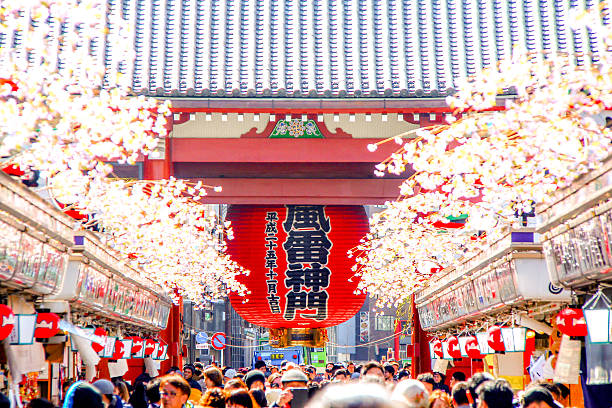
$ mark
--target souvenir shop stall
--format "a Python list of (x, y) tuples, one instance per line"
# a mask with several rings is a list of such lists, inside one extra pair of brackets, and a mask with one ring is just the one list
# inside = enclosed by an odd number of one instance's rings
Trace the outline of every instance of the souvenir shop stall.
[(603, 166), (579, 179), (568, 188), (558, 191), (550, 205), (542, 205), (537, 209), (540, 219), (538, 231), (542, 234), (544, 252), (551, 280), (554, 285), (565, 288), (572, 293), (571, 305), (559, 313), (555, 319), (560, 337), (560, 350), (556, 359), (557, 370), (561, 365), (572, 378), (578, 377), (584, 393), (585, 406), (607, 406), (612, 388), (612, 272), (612, 198), (612, 160), (607, 160)]
[(167, 355), (167, 346), (157, 335), (166, 326), (171, 303), (161, 287), (155, 285), (119, 259), (90, 232), (75, 228), (75, 220), (56, 208), (18, 180), (0, 172), (0, 342), (0, 390), (16, 402), (24, 402), (39, 396), (57, 401), (61, 394), (62, 383), (69, 379), (120, 376), (129, 375), (130, 368), (139, 374), (147, 370), (153, 374)]
[(421, 328), (427, 333), (432, 369), (450, 375), (455, 370), (460, 370), (469, 376), (476, 372), (485, 371), (507, 379), (515, 389), (520, 390), (531, 380), (529, 368), (548, 347), (548, 339), (553, 330), (545, 319), (571, 301), (570, 292), (551, 283), (538, 237), (532, 227), (508, 232), (487, 250), (453, 268), (441, 271), (428, 286), (415, 294), (415, 303)]

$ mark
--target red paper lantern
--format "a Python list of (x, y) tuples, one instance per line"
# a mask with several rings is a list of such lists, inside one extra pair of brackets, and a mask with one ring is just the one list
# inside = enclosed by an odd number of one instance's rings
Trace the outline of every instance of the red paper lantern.
[(124, 343), (119, 339), (115, 340), (114, 352), (112, 358), (114, 360), (122, 359), (125, 349)]
[(144, 345), (144, 340), (141, 338), (137, 336), (132, 336), (127, 338), (127, 339), (132, 340), (132, 351), (131, 349), (132, 354), (136, 354), (141, 351)]
[(14, 327), (15, 323), (15, 318), (14, 314), (12, 310), (8, 305), (0, 304), (0, 341), (8, 337), (11, 333)]
[(434, 354), (440, 358), (443, 358), (444, 356), (443, 347), (442, 343), (439, 339), (435, 339), (430, 343), (432, 343), (433, 349)]
[(483, 355), (481, 354), (477, 338), (473, 336), (466, 341), (465, 346), (465, 351), (469, 358), (476, 359), (482, 359)]
[(37, 338), (49, 338), (54, 336), (59, 330), (59, 321), (60, 319), (58, 315), (54, 313), (37, 313), (36, 327), (34, 335)]
[(487, 341), (490, 347), (495, 351), (505, 351), (505, 346), (501, 332), (501, 328), (498, 326), (493, 326), (488, 329), (487, 334)]
[(588, 332), (586, 323), (582, 309), (578, 308), (567, 308), (561, 311), (560, 311), (556, 318), (557, 323), (557, 327), (562, 333), (572, 337), (580, 337), (587, 336)]
[(144, 343), (145, 351), (145, 353), (144, 351), (145, 356), (151, 356), (153, 353), (155, 349), (156, 343), (156, 341), (152, 339), (146, 339)]
[[(100, 327), (99, 327), (94, 330), (94, 335), (106, 338), (107, 334), (107, 332), (104, 328)], [(101, 352), (104, 348), (104, 343), (100, 343), (92, 342), (92, 346), (93, 350), (97, 353)]]
[(357, 245), (369, 230), (367, 217), (363, 206), (326, 206), (304, 205), (271, 206), (235, 205), (228, 209), (227, 220), (231, 221), (235, 239), (228, 241), (228, 252), (233, 260), (251, 272), (249, 276), (240, 275), (237, 279), (252, 292), (243, 298), (234, 293), (230, 295), (231, 302), (238, 314), (251, 323), (268, 328), (322, 328), (337, 325), (349, 319), (359, 311), (365, 299), (366, 294), (355, 294), (359, 280), (351, 269), (355, 262), (346, 253)]
[(463, 358), (462, 357), (458, 338), (455, 336), (450, 336), (447, 340), (447, 351), (450, 356), (455, 359)]

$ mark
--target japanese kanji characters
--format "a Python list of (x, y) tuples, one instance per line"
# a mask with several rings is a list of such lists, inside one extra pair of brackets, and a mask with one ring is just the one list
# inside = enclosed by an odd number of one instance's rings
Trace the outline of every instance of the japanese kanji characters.
[(274, 271), (278, 267), (277, 262), (277, 256), (275, 248), (278, 247), (276, 234), (278, 233), (276, 221), (278, 221), (278, 213), (274, 211), (266, 213), (266, 221), (267, 221), (265, 230), (266, 238), (266, 247), (265, 266), (268, 271), (266, 274), (267, 294), (268, 294), (267, 299), (271, 313), (276, 314), (281, 313), (280, 302), (280, 298), (277, 294), (277, 288), (278, 280), (275, 278), (279, 275)]
[[(325, 214), (325, 206), (287, 205), (287, 215), (283, 227), (287, 234), (287, 238), (283, 245), (286, 255), (288, 268), (285, 272), (285, 286), (290, 290), (286, 295), (286, 304), (284, 314), (285, 320), (294, 320), (297, 314), (303, 318), (313, 319), (317, 321), (325, 320), (328, 315), (328, 301), (329, 295), (325, 289), (329, 286), (331, 271), (326, 267), (332, 244), (326, 235), (332, 228)], [(306, 314), (305, 310), (315, 310), (315, 314)]]

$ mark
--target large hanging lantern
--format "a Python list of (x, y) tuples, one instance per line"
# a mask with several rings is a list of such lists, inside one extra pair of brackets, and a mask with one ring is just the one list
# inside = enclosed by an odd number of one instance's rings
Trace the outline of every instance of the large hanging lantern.
[(576, 308), (567, 308), (560, 311), (556, 318), (557, 327), (560, 332), (571, 337), (583, 337), (588, 335), (588, 331), (587, 326), (582, 309)]
[(460, 347), (459, 340), (456, 336), (450, 336), (447, 340), (447, 352), (453, 359), (457, 359), (462, 358)]
[(231, 223), (235, 238), (228, 242), (228, 252), (232, 259), (251, 272), (249, 276), (238, 276), (238, 280), (251, 292), (243, 298), (235, 294), (230, 295), (231, 303), (238, 314), (251, 323), (273, 329), (284, 329), (299, 328), (320, 329), (340, 324), (355, 315), (363, 304), (366, 294), (355, 294), (358, 282), (352, 270), (355, 260), (348, 257), (347, 252), (355, 247), (368, 232), (368, 220), (363, 206), (334, 206), (302, 205), (270, 206), (237, 205), (229, 207), (226, 219)]
[(9, 306), (0, 303), (0, 341), (3, 340), (9, 336), (14, 328), (15, 324), (15, 316), (12, 310)]
[(591, 343), (607, 343), (611, 341), (612, 319), (611, 320), (612, 308), (612, 303), (600, 288), (594, 296), (583, 305), (583, 311), (587, 327), (589, 339)]
[(505, 346), (503, 341), (503, 337), (501, 332), (501, 328), (498, 326), (491, 326), (487, 331), (487, 343), (494, 351), (501, 352), (505, 351)]

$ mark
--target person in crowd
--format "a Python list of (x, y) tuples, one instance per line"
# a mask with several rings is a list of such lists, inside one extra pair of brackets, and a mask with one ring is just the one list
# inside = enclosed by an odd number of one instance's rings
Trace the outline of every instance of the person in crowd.
[(478, 399), (478, 408), (513, 408), (513, 402), (514, 394), (512, 389), (507, 381), (502, 379), (484, 381), (477, 389)]
[(277, 388), (277, 389), (281, 388), (281, 380), (282, 376), (278, 373), (275, 373), (270, 375), (267, 379), (269, 386), (269, 388)]
[(199, 402), (199, 406), (205, 407), (216, 408), (225, 408), (225, 392), (219, 388), (212, 388), (206, 390)]
[(176, 375), (168, 375), (161, 378), (160, 383), (161, 408), (184, 408), (191, 393), (191, 388), (188, 383), (183, 377)]
[(389, 399), (385, 388), (380, 385), (370, 383), (366, 384), (353, 383), (338, 385), (332, 384), (324, 389), (317, 393), (316, 397), (308, 404), (308, 408), (393, 408), (394, 404)]
[(460, 371), (456, 371), (454, 372), (453, 372), (449, 381), (449, 387), (452, 391), (452, 389), (456, 383), (461, 382), (465, 382), (466, 380), (466, 374)]
[(131, 404), (129, 404), (130, 394), (127, 385), (124, 380), (118, 379), (113, 380), (114, 388), (114, 394), (119, 397), (121, 401), (121, 405), (125, 408), (132, 408)]
[(399, 371), (397, 377), (398, 381), (402, 381), (401, 380), (410, 378), (410, 372), (407, 370), (402, 369), (402, 370)]
[(0, 392), (0, 408), (10, 408), (11, 403), (10, 402), (7, 396)]
[(248, 391), (244, 390), (237, 390), (234, 391), (226, 397), (225, 404), (226, 408), (257, 408), (256, 404), (251, 395)]
[(68, 389), (64, 401), (63, 408), (105, 408), (102, 396), (99, 390), (88, 383), (81, 381), (73, 383)]
[(50, 401), (44, 398), (35, 398), (28, 402), (26, 406), (26, 408), (55, 408), (54, 404)]
[(228, 368), (224, 373), (224, 383), (226, 383), (230, 380), (236, 378), (237, 374), (238, 374), (236, 370), (231, 368)]
[(351, 361), (350, 360), (347, 364), (347, 369), (350, 374), (353, 374), (355, 371), (355, 364)]
[(410, 408), (424, 408), (428, 407), (429, 399), (429, 393), (424, 384), (420, 381), (411, 379), (407, 379), (399, 382), (395, 387), (390, 397), (391, 401), (398, 403), (402, 406), (406, 406)]
[(166, 375), (173, 375), (175, 374), (183, 376), (181, 375), (183, 375), (179, 367), (175, 366), (172, 366), (167, 370)]
[(293, 369), (285, 372), (281, 378), (282, 388), (283, 390), (280, 395), (278, 401), (275, 405), (281, 407), (283, 407), (289, 403), (293, 399), (293, 395), (290, 388), (307, 388), (308, 378), (301, 370), (297, 369)]
[(400, 364), (396, 361), (393, 360), (388, 363), (394, 368), (394, 378), (398, 373), (400, 368)]
[(202, 389), (202, 388), (199, 383), (195, 380), (194, 375), (195, 371), (196, 371), (194, 366), (188, 364), (183, 367), (183, 374), (184, 378), (192, 389), (196, 389), (200, 391), (201, 393)]
[(433, 375), (430, 373), (422, 373), (417, 376), (417, 380), (420, 381), (424, 385), (428, 392), (428, 394), (432, 393), (434, 388), (435, 383)]
[(540, 385), (536, 385), (527, 389), (522, 398), (522, 404), (523, 408), (562, 408), (563, 406), (558, 402), (555, 399), (552, 392), (548, 389)]
[(346, 383), (350, 378), (350, 375), (346, 369), (341, 369), (336, 371), (332, 380), (334, 382)]
[(206, 389), (209, 389), (217, 387), (222, 388), (223, 386), (223, 377), (221, 372), (218, 368), (214, 367), (210, 367), (205, 369), (203, 373), (205, 381)]
[(389, 383), (390, 384), (394, 383), (395, 369), (391, 364), (388, 363), (383, 366), (384, 372), (384, 376), (385, 382)]
[(231, 392), (235, 390), (242, 389), (248, 390), (248, 388), (244, 382), (238, 378), (232, 378), (225, 383), (224, 387), (224, 391), (229, 392)]
[(261, 389), (265, 391), (265, 387), (266, 377), (262, 371), (255, 369), (257, 370), (252, 370), (248, 372), (244, 379), (244, 381), (249, 391), (250, 390), (257, 389)]
[(146, 394), (146, 383), (142, 382), (135, 382), (134, 390), (128, 400), (130, 405), (134, 408), (148, 408), (148, 404)]
[(160, 379), (154, 379), (148, 383), (146, 387), (146, 391), (145, 392), (147, 397), (148, 403), (148, 408), (159, 408), (160, 406), (161, 395), (160, 394)]
[(105, 407), (110, 408), (122, 408), (123, 406), (122, 402), (120, 397), (114, 394), (115, 389), (114, 385), (110, 380), (104, 379), (99, 379), (92, 384), (102, 395), (102, 399)]
[(262, 360), (257, 360), (259, 361), (256, 361), (254, 366), (254, 370), (258, 370), (265, 374), (267, 373), (267, 366), (266, 362)]
[(316, 370), (314, 366), (308, 365), (309, 366), (305, 366), (303, 370), (304, 372), (308, 377), (310, 382), (314, 381), (314, 380), (316, 376)]
[(437, 389), (432, 392), (429, 397), (429, 401), (428, 408), (451, 408), (452, 404), (451, 398), (448, 394), (441, 390)]
[(569, 398), (570, 394), (570, 390), (568, 386), (562, 383), (556, 382), (553, 384), (556, 385), (559, 390), (560, 394), (558, 399), (555, 400), (560, 403), (563, 407), (568, 407), (570, 403)]
[(479, 372), (472, 375), (468, 382), (469, 388), (468, 398), (471, 398), (472, 402), (473, 408), (477, 408), (477, 389), (480, 385), (486, 381), (491, 381), (495, 379), (491, 374), (483, 372)]
[(254, 406), (262, 408), (269, 406), (266, 398), (266, 394), (267, 393), (262, 390), (258, 389), (259, 390), (253, 390), (249, 391), (249, 393), (253, 399), (253, 401), (257, 404)]
[(445, 375), (439, 372), (433, 372), (433, 376), (434, 380), (433, 390), (441, 390), (446, 393), (450, 395), (450, 391), (449, 386), (445, 384)]
[(451, 394), (453, 402), (453, 406), (456, 408), (470, 408), (470, 403), (467, 394), (469, 391), (469, 386), (467, 382), (463, 381), (461, 382), (456, 382), (452, 388)]
[(375, 361), (371, 361), (365, 364), (364, 364), (361, 370), (361, 374), (362, 376), (371, 375), (375, 375), (380, 377), (383, 379), (385, 378), (384, 371), (383, 367), (377, 362)]

